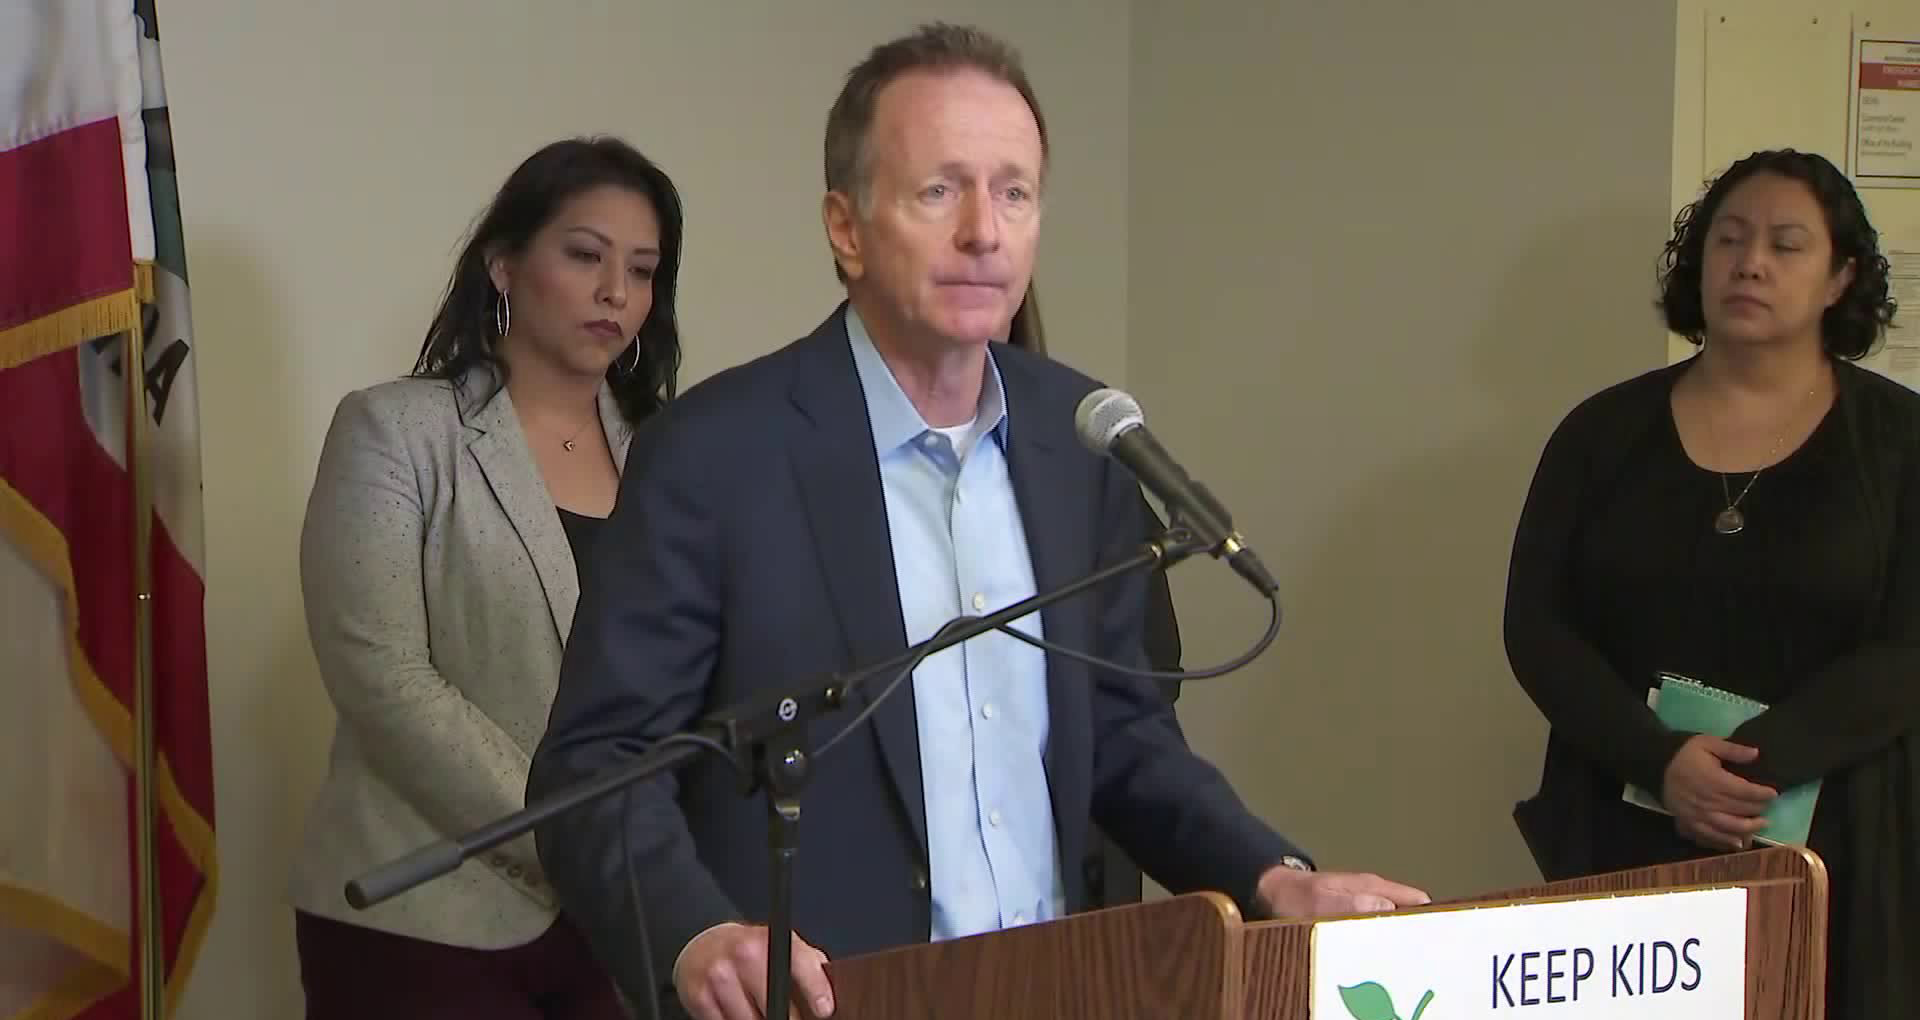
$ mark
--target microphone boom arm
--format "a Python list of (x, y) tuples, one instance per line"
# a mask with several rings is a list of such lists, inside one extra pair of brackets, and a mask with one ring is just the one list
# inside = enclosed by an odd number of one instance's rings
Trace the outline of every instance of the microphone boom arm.
[(1053, 591), (1033, 596), (982, 617), (969, 617), (884, 662), (781, 693), (762, 696), (710, 713), (692, 730), (665, 738), (633, 760), (453, 839), (433, 842), (348, 881), (344, 894), (351, 906), (362, 910), (459, 868), (465, 861), (533, 829), (561, 813), (618, 792), (631, 785), (685, 764), (703, 749), (725, 754), (749, 779), (747, 793), (763, 787), (768, 795), (772, 878), (767, 997), (769, 1016), (787, 1016), (791, 978), (791, 883), (800, 814), (799, 794), (809, 779), (811, 764), (805, 725), (816, 717), (843, 708), (865, 680), (906, 667), (918, 660), (1137, 569), (1158, 566), (1163, 569), (1207, 548), (1189, 529), (1176, 525), (1144, 544), (1134, 555)]

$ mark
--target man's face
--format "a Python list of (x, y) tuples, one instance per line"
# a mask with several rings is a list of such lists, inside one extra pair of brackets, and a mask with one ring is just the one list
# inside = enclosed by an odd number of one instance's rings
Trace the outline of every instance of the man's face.
[(977, 70), (911, 72), (893, 81), (880, 91), (866, 149), (868, 191), (864, 208), (849, 216), (828, 214), (829, 233), (854, 293), (862, 294), (894, 331), (947, 343), (973, 345), (1005, 337), (1031, 278), (1038, 243), (1043, 149), (1037, 122), (1017, 89)]

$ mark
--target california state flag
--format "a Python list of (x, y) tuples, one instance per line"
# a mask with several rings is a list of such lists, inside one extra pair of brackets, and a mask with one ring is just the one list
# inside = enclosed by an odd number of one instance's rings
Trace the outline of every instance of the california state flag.
[[(0, 1020), (130, 1020), (140, 1016), (139, 859), (136, 848), (136, 469), (151, 500), (151, 677), (155, 754), (154, 872), (167, 1003), (176, 1002), (212, 910), (215, 875), (212, 772), (207, 703), (198, 425), (184, 259), (152, 0), (81, 0), (0, 0)], [(127, 372), (142, 380), (146, 418), (143, 444), (135, 446)], [(129, 333), (137, 327), (145, 345), (144, 365), (128, 366)]]

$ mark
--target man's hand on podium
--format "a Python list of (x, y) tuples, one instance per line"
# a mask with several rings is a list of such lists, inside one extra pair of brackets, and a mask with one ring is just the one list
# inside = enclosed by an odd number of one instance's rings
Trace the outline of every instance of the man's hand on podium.
[(1400, 907), (1424, 905), (1431, 902), (1430, 896), (1421, 890), (1385, 879), (1373, 874), (1304, 871), (1278, 864), (1260, 878), (1257, 895), (1262, 905), (1276, 918), (1293, 919), (1389, 911)]
[[(695, 1020), (761, 1020), (765, 1014), (768, 955), (768, 931), (765, 926), (728, 923), (709, 928), (689, 942), (676, 961), (673, 975), (676, 992)], [(833, 1010), (832, 990), (825, 970), (826, 955), (795, 935), (791, 953), (795, 1005), (789, 1015), (799, 1020), (798, 1002), (810, 1003), (813, 1015), (825, 1019)]]

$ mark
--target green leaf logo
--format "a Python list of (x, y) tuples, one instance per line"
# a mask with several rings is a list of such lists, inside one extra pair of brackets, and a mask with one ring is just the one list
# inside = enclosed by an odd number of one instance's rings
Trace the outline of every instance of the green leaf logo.
[[(1353, 1020), (1401, 1020), (1395, 1009), (1390, 995), (1384, 987), (1374, 982), (1367, 982), (1352, 986), (1340, 986), (1338, 990), (1345, 1007)], [(1422, 997), (1409, 1020), (1419, 1020), (1435, 996), (1430, 989)]]

